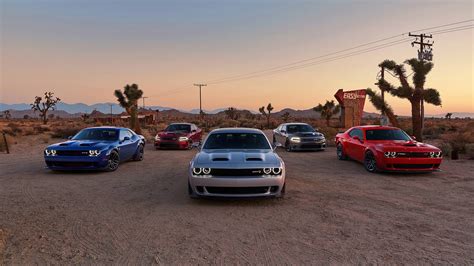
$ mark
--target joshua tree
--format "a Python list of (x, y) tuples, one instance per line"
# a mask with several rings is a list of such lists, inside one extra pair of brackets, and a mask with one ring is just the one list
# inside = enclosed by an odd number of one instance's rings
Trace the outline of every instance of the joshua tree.
[(365, 91), (368, 96), (370, 101), (375, 108), (380, 111), (384, 110), (385, 115), (387, 116), (392, 126), (399, 127), (399, 124), (397, 118), (394, 113), (393, 110), (390, 105), (388, 105), (386, 101), (382, 100), (382, 96), (378, 94), (369, 88)]
[(124, 87), (124, 91), (118, 90), (113, 91), (115, 96), (116, 96), (119, 103), (126, 111), (130, 116), (130, 126), (136, 133), (140, 134), (141, 130), (140, 125), (138, 119), (138, 115), (137, 111), (138, 107), (138, 100), (143, 96), (143, 91), (139, 89), (137, 84), (128, 85), (128, 84)]
[(413, 58), (405, 61), (411, 68), (413, 72), (413, 86), (410, 86), (405, 75), (405, 68), (403, 64), (397, 64), (391, 60), (386, 60), (378, 65), (392, 72), (399, 80), (401, 85), (397, 88), (396, 88), (385, 80), (383, 79), (379, 80), (379, 86), (393, 95), (397, 97), (409, 100), (411, 104), (412, 114), (412, 125), (413, 133), (417, 140), (422, 141), (422, 122), (423, 117), (421, 105), (422, 101), (438, 106), (441, 106), (441, 100), (439, 92), (435, 89), (432, 88), (424, 89), (424, 85), (426, 80), (426, 75), (430, 72), (433, 67), (433, 63), (418, 60)]
[(57, 103), (61, 101), (58, 97), (53, 97), (54, 93), (52, 92), (45, 92), (44, 95), (44, 100), (41, 96), (36, 96), (34, 101), (31, 105), (31, 108), (34, 112), (39, 111), (40, 115), (39, 115), (42, 119), (43, 120), (43, 124), (46, 124), (48, 120), (48, 116), (47, 114), (49, 110), (55, 110), (56, 106)]
[(266, 117), (267, 121), (267, 128), (270, 128), (270, 123), (271, 113), (273, 110), (274, 109), (270, 102), (266, 107), (266, 111), (265, 112), (265, 107), (263, 106), (259, 108), (259, 112), (265, 117)]
[(88, 119), (89, 119), (90, 115), (85, 113), (81, 115), (82, 120), (85, 121)]
[(237, 120), (239, 117), (238, 111), (237, 109), (233, 107), (229, 107), (228, 109), (224, 111), (227, 117), (232, 120)]
[(30, 118), (29, 115), (25, 114), (23, 117), (24, 120), (25, 118), (25, 120)]
[(312, 109), (315, 111), (321, 113), (321, 118), (325, 119), (326, 121), (327, 126), (330, 126), (330, 121), (333, 116), (339, 113), (340, 109), (340, 106), (335, 104), (334, 100), (330, 100), (332, 101), (326, 101), (326, 103), (324, 105), (320, 104)]
[(453, 114), (451, 113), (447, 113), (445, 116), (446, 119), (449, 120), (451, 119)]
[(286, 123), (287, 122), (291, 119), (291, 116), (289, 112), (286, 112), (281, 115), (282, 120)]
[(3, 113), (3, 117), (7, 120), (9, 120), (11, 117), (11, 112), (9, 110), (5, 110)]

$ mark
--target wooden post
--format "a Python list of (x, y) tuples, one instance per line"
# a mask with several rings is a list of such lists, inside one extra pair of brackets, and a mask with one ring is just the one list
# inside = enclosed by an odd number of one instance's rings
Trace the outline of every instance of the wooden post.
[(8, 143), (6, 138), (6, 134), (3, 132), (2, 131), (3, 138), (5, 145), (7, 154), (11, 153), (9, 151)]

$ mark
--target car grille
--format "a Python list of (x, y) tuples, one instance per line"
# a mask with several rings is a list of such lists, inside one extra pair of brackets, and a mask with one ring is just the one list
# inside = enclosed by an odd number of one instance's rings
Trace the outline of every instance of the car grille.
[(214, 194), (237, 194), (241, 195), (246, 194), (264, 194), (270, 191), (271, 187), (266, 186), (264, 187), (212, 187), (206, 186), (205, 188), (209, 193)]
[(318, 148), (322, 148), (322, 145), (320, 144), (302, 144), (301, 143), (300, 148), (305, 149), (311, 149)]
[(397, 157), (404, 158), (430, 158), (430, 153), (428, 152), (397, 152)]
[(87, 150), (56, 150), (56, 154), (59, 156), (87, 156), (89, 155), (89, 151)]
[(405, 169), (426, 169), (435, 168), (439, 167), (439, 164), (394, 164), (393, 166), (394, 168)]
[(162, 142), (159, 144), (159, 147), (164, 148), (179, 148), (179, 144), (177, 143), (172, 142), (168, 143)]
[(164, 140), (169, 141), (175, 141), (178, 139), (175, 137), (163, 137), (160, 139)]
[(263, 174), (263, 170), (262, 168), (242, 169), (220, 169), (212, 168), (210, 174), (213, 176), (262, 176)]
[(96, 166), (97, 165), (93, 162), (47, 162), (48, 166), (57, 167), (72, 167), (87, 168), (91, 168)]

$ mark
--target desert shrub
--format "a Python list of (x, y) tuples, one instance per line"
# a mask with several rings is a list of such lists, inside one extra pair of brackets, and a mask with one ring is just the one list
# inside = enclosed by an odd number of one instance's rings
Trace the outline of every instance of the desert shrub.
[(35, 133), (34, 129), (31, 127), (25, 127), (23, 130), (23, 135), (26, 136), (34, 135)]
[(327, 141), (327, 145), (330, 146), (334, 146), (334, 139), (336, 135), (339, 131), (337, 128), (327, 127), (319, 127), (318, 130), (320, 133), (324, 134), (325, 137)]
[(439, 147), (441, 150), (443, 154), (443, 156), (450, 158), (449, 157), (451, 156), (452, 148), (451, 144), (447, 142), (442, 142), (440, 146)]
[(467, 158), (472, 160), (473, 158), (474, 160), (474, 143), (469, 143), (465, 145), (465, 152), (467, 156)]
[(22, 133), (22, 128), (16, 123), (8, 123), (6, 128), (4, 128), (4, 132), (9, 134), (10, 135), (14, 136), (18, 135)]
[(83, 127), (79, 127), (76, 125), (73, 125), (69, 126), (65, 126), (57, 127), (52, 131), (51, 136), (51, 137), (56, 138), (62, 138), (64, 139), (74, 135), (80, 131)]
[(50, 130), (48, 126), (40, 125), (35, 125), (33, 128), (36, 134), (39, 134), (50, 131)]

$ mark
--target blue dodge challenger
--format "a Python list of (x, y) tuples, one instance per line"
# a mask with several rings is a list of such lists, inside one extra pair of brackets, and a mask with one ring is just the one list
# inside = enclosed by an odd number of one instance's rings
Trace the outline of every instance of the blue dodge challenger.
[(139, 161), (143, 160), (144, 152), (145, 138), (137, 134), (128, 128), (110, 127), (93, 127), (84, 129), (65, 142), (58, 143), (48, 146), (44, 151), (44, 156), (47, 167), (53, 170), (98, 170), (115, 171), (121, 162), (129, 160)]

